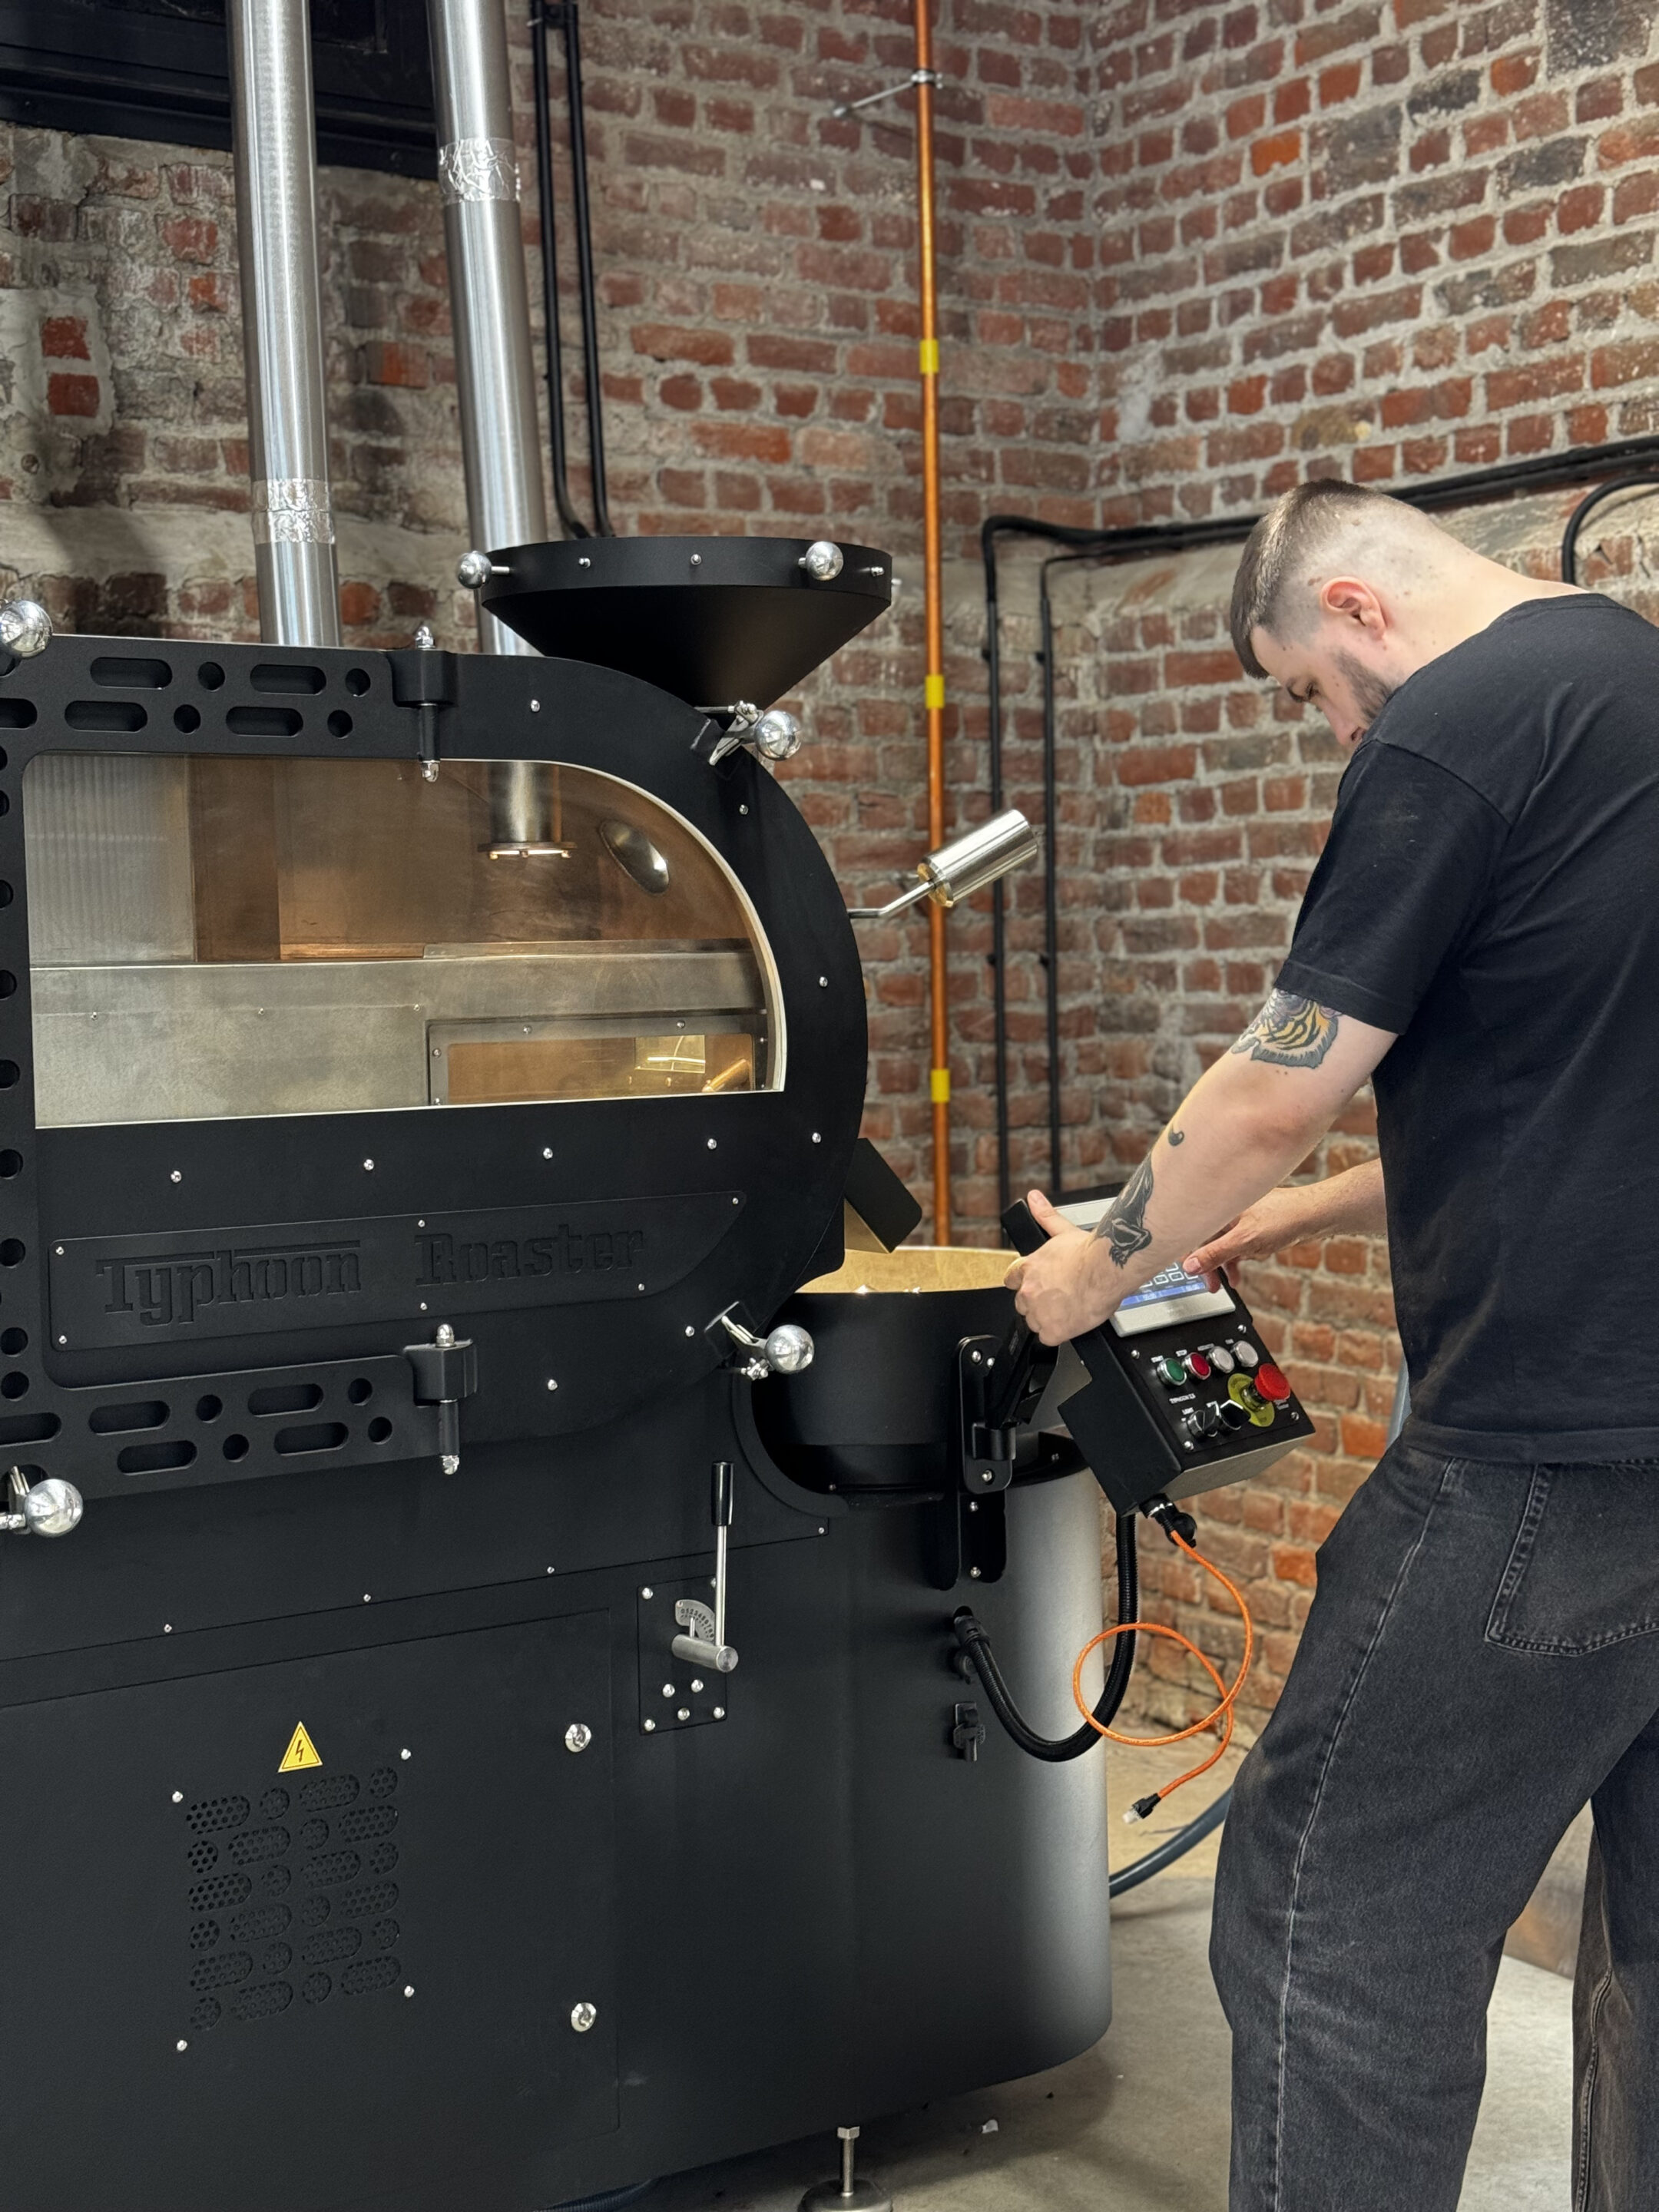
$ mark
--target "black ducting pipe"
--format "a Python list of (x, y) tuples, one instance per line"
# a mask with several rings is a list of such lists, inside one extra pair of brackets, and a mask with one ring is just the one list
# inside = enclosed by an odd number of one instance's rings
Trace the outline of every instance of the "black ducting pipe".
[[(532, 0), (531, 15), (542, 265), (544, 287), (550, 459), (556, 507), (568, 537), (615, 534), (609, 513), (583, 87), (577, 0)], [(565, 64), (586, 407), (594, 522), (592, 532), (576, 513), (568, 484), (568, 456), (559, 319), (560, 292), (557, 264), (547, 32), (555, 27), (562, 33)]]
[[(1052, 524), (1030, 516), (1000, 513), (986, 518), (980, 531), (984, 584), (988, 701), (988, 777), (993, 814), (1005, 805), (998, 547), (1004, 538), (1025, 537), (1068, 549), (1073, 557), (1115, 562), (1244, 541), (1261, 517), (1255, 513), (1107, 529)], [(1563, 545), (1563, 575), (1575, 581), (1577, 534), (1594, 505), (1617, 490), (1659, 482), (1659, 435), (1648, 435), (1508, 462), (1392, 490), (1404, 502), (1431, 511), (1569, 485), (1606, 470), (1637, 471), (1597, 489), (1575, 513)], [(1006, 1211), (1011, 1196), (1011, 1120), (1008, 1078), (1007, 921), (1005, 885), (994, 886), (992, 940), (994, 1079), (1000, 1211)], [(1049, 1000), (1051, 1166), (1056, 1194), (1064, 1188), (1058, 1167), (1056, 1135), (1058, 1073), (1054, 1042), (1057, 1016), (1057, 960), (1047, 920), (1052, 896), (1045, 881), (1046, 990)], [(1043, 611), (1045, 793), (1053, 778), (1054, 726), (1051, 609)], [(1045, 870), (1055, 868), (1054, 811), (1051, 805), (1045, 839)], [(1046, 603), (1048, 565), (1044, 563), (1041, 588)]]

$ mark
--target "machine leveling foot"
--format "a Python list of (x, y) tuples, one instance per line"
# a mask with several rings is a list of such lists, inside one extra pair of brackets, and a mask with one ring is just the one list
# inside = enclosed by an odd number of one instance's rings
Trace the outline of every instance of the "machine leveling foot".
[(854, 2172), (855, 2143), (860, 2131), (858, 2126), (843, 2126), (836, 2129), (842, 2147), (842, 2174), (839, 2181), (830, 2179), (810, 2189), (802, 2198), (799, 2212), (893, 2212), (893, 2199), (886, 2189), (869, 2181), (858, 2181)]

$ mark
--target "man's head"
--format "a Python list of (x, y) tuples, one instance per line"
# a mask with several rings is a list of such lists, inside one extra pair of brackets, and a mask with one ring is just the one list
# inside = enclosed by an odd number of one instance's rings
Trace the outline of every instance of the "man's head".
[(1277, 680), (1296, 700), (1318, 704), (1340, 742), (1355, 744), (1397, 687), (1418, 668), (1481, 629), (1517, 599), (1535, 595), (1540, 586), (1469, 550), (1416, 509), (1382, 494), (1346, 482), (1327, 480), (1304, 484), (1281, 497), (1250, 534), (1236, 577), (1231, 617), (1234, 645), (1248, 673)]

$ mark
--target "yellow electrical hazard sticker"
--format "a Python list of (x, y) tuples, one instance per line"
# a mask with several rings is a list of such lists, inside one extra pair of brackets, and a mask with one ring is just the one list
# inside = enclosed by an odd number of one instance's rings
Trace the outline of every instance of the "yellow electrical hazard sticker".
[(301, 1723), (296, 1728), (278, 1769), (281, 1773), (320, 1767), (323, 1762), (304, 1724)]

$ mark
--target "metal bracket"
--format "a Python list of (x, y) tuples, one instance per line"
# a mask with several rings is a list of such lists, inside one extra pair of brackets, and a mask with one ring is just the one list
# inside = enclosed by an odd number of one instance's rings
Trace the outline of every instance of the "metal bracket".
[(438, 1414), (438, 1453), (442, 1474), (452, 1476), (460, 1465), (459, 1401), (474, 1394), (477, 1387), (477, 1352), (473, 1340), (458, 1339), (450, 1323), (438, 1326), (432, 1342), (404, 1346), (404, 1352), (414, 1371), (414, 1396), (416, 1403), (436, 1405)]
[(439, 708), (455, 703), (455, 655), (434, 648), (430, 630), (422, 625), (412, 647), (391, 650), (386, 655), (391, 672), (393, 699), (398, 704), (414, 707), (417, 712), (416, 753), (424, 781), (435, 781), (439, 770), (437, 747)]

